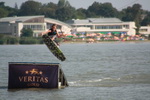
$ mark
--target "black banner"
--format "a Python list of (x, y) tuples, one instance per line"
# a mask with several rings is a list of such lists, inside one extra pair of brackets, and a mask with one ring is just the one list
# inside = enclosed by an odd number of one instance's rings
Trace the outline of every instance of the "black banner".
[(16, 88), (58, 88), (58, 78), (59, 64), (47, 64), (41, 63), (43, 64), (27, 63), (20, 63), (22, 64), (16, 63), (9, 63), (9, 78), (8, 87), (9, 89)]

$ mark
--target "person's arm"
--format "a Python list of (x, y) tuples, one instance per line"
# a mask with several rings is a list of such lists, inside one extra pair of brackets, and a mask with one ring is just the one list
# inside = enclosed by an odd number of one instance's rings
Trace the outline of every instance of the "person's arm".
[(61, 38), (61, 36), (57, 31), (56, 33), (57, 37), (60, 38)]
[(60, 35), (57, 31), (57, 37), (59, 38), (67, 36), (67, 34), (64, 34), (64, 31), (63, 33), (61, 29), (61, 33)]

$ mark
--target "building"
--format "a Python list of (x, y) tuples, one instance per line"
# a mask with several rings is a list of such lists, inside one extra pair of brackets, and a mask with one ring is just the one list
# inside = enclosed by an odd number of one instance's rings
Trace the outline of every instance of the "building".
[(57, 24), (59, 29), (58, 31), (62, 31), (61, 30), (65, 32), (66, 33), (70, 32), (71, 28), (72, 27), (67, 24), (57, 20), (49, 18), (46, 18), (42, 15), (38, 16), (22, 16), (18, 17), (18, 16), (13, 17), (9, 17), (1, 18), (0, 21), (0, 34), (4, 34), (11, 35), (15, 36), (20, 37), (21, 34), (21, 30), (24, 28), (31, 28), (33, 30), (34, 34), (33, 33), (34, 37), (36, 37), (38, 36), (38, 33), (45, 31), (50, 28), (52, 24)]
[(117, 18), (88, 18), (86, 19), (78, 19), (74, 20), (76, 19), (69, 20), (65, 23), (67, 23), (73, 27), (75, 28), (73, 29), (77, 31), (75, 32), (83, 33), (81, 32), (92, 33), (99, 33), (106, 34), (111, 32), (111, 33), (115, 34), (119, 34), (124, 33), (128, 35), (134, 35), (136, 34), (135, 27), (136, 29), (135, 22), (124, 22), (120, 20)]
[(150, 35), (150, 26), (141, 26), (140, 29), (139, 33), (146, 36)]

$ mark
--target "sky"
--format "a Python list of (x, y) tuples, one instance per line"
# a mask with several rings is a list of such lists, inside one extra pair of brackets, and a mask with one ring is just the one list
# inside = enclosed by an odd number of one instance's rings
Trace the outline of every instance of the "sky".
[[(127, 8), (128, 6), (132, 6), (132, 5), (137, 3), (142, 5), (142, 9), (150, 11), (150, 0), (68, 0), (71, 5), (72, 6), (76, 8), (76, 9), (80, 8), (84, 8), (86, 9), (91, 5), (92, 5), (94, 1), (102, 3), (108, 2), (112, 3), (113, 7), (117, 8), (118, 10), (122, 10), (123, 8)], [(28, 1), (29, 0), (0, 0), (0, 2), (5, 2), (5, 6), (7, 6), (14, 7), (15, 5), (16, 2), (19, 8), (20, 6), (23, 2)], [(36, 1), (43, 3), (41, 4), (52, 2), (57, 4), (59, 0), (33, 0)]]

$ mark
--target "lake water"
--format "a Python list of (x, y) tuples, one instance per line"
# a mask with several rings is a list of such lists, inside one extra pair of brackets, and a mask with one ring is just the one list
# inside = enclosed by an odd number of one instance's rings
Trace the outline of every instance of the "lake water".
[[(150, 100), (150, 42), (142, 42), (136, 43), (132, 42), (128, 43), (124, 42), (116, 42), (112, 43), (98, 43), (88, 44), (84, 43), (78, 44), (61, 44), (60, 48), (61, 48), (65, 55), (67, 59), (66, 61), (62, 62), (56, 59), (48, 49), (45, 45), (0, 45), (0, 100)], [(8, 82), (8, 62), (43, 62), (56, 63), (60, 63), (68, 82), (70, 86), (63, 89), (55, 89), (51, 90), (47, 89), (29, 89), (15, 90), (9, 91), (7, 90)]]

